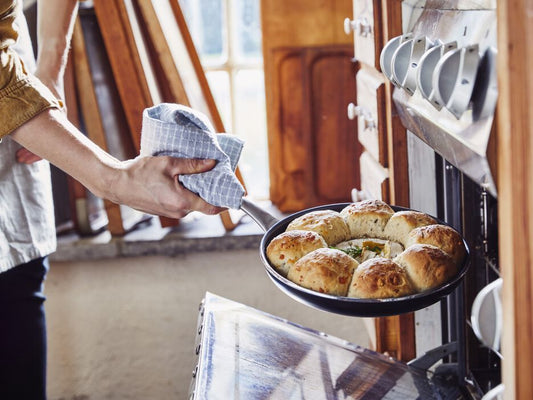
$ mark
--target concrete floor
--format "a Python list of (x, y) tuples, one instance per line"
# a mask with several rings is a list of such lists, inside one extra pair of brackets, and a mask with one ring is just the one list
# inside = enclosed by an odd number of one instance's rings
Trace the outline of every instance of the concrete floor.
[(268, 278), (258, 256), (258, 250), (200, 252), (184, 254), (173, 257), (156, 256), (72, 262), (68, 261), (53, 261), (46, 284), (49, 352), (48, 393), (50, 400), (129, 399), (187, 399), (192, 371), (196, 363), (194, 352), (198, 306), (206, 291), (213, 293), (363, 346), (369, 347), (369, 339), (363, 319), (343, 316), (315, 310), (296, 302), (278, 290)]

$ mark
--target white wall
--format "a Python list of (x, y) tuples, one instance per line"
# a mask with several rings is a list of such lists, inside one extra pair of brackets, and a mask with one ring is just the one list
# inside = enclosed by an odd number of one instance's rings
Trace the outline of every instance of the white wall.
[(195, 362), (194, 346), (198, 306), (206, 291), (228, 298), (367, 347), (368, 339), (362, 319), (342, 316), (312, 309), (296, 302), (278, 290), (268, 278), (259, 259), (257, 250), (197, 253), (175, 257), (146, 257), (113, 259), (108, 261), (54, 262), (46, 282), (49, 354), (48, 352), (48, 394), (50, 400), (127, 399), (186, 399)]

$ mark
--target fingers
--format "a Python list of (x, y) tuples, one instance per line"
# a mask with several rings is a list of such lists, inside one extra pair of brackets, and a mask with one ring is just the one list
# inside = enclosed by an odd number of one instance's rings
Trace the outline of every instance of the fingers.
[(182, 202), (188, 205), (181, 207), (187, 207), (187, 211), (198, 211), (208, 215), (214, 215), (226, 210), (226, 208), (222, 207), (215, 206), (207, 202), (197, 195), (185, 188), (179, 181), (179, 177), (176, 175), (174, 178), (175, 184), (179, 189), (180, 193), (181, 191)]
[(42, 158), (36, 155), (25, 148), (20, 148), (16, 153), (16, 158), (17, 162), (25, 164), (31, 164), (36, 162), (42, 160)]
[(187, 203), (187, 209), (191, 211), (198, 211), (208, 215), (214, 215), (226, 210), (226, 208), (215, 206), (207, 202), (199, 196), (182, 186), (178, 179), (180, 175), (194, 174), (208, 171), (215, 167), (216, 163), (216, 160), (210, 159), (195, 159), (177, 158), (169, 157), (169, 163), (168, 172), (174, 179), (176, 187), (178, 187), (181, 192), (182, 199), (181, 200), (183, 208), (183, 203)]
[(120, 204), (126, 204), (133, 208), (149, 213), (174, 218), (181, 218), (193, 211), (198, 211), (210, 215), (218, 214), (226, 209), (208, 203), (197, 195), (184, 187), (179, 181), (179, 175), (202, 172), (212, 169), (217, 162), (213, 160), (181, 159), (169, 157), (138, 157), (134, 159), (122, 162), (122, 167), (115, 171), (114, 185), (109, 186), (109, 198)]
[(216, 163), (216, 160), (210, 159), (194, 159), (180, 158), (168, 157), (168, 172), (170, 176), (199, 173), (208, 171), (215, 167)]

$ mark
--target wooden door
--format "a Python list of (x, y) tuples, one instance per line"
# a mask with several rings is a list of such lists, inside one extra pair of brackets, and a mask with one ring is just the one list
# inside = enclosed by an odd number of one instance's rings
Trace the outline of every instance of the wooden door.
[(357, 162), (361, 147), (356, 138), (356, 123), (348, 119), (344, 110), (353, 98), (355, 91), (354, 66), (351, 60), (352, 46), (329, 45), (331, 46), (283, 48), (273, 50), (274, 67), (272, 77), (274, 94), (270, 111), (270, 118), (276, 128), (270, 131), (269, 141), (271, 188), (271, 200), (283, 211), (298, 211), (315, 205), (349, 201), (351, 188), (359, 186), (359, 174)]
[(343, 32), (343, 20), (352, 13), (352, 0), (296, 0), (288, 2), (284, 0), (262, 0), (261, 5), (262, 25), (270, 173), (270, 198), (280, 210), (287, 212), (299, 210), (315, 205), (350, 200), (350, 190), (359, 185), (358, 160), (359, 149), (355, 121), (348, 120), (346, 110), (348, 104), (355, 101), (355, 85), (354, 78), (356, 67), (353, 62), (353, 39)]

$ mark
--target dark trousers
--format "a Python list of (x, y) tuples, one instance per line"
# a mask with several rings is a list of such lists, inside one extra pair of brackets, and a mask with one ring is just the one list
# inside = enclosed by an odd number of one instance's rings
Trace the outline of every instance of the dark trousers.
[(16, 267), (0, 274), (0, 400), (37, 400), (46, 399), (46, 331), (45, 322), (43, 284), (49, 266), (47, 258), (41, 258)]

